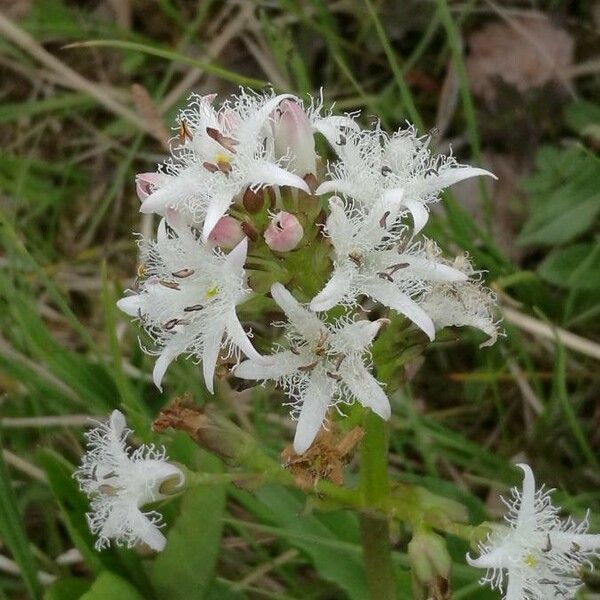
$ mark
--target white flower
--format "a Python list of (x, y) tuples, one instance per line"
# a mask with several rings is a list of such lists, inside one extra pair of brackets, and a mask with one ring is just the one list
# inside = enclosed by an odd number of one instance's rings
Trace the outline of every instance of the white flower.
[(581, 585), (578, 570), (585, 565), (591, 567), (589, 558), (597, 555), (600, 544), (600, 535), (587, 534), (588, 525), (587, 519), (578, 524), (571, 519), (563, 520), (559, 517), (560, 509), (552, 505), (550, 494), (553, 490), (545, 490), (543, 486), (536, 492), (534, 476), (530, 467), (525, 464), (518, 464), (524, 473), (523, 490), (512, 489), (512, 500), (503, 500), (509, 509), (506, 518), (508, 526), (493, 532), (485, 543), (480, 544), (480, 557), (474, 560), (467, 554), (467, 561), (470, 565), (488, 570), (480, 582), (504, 593), (503, 600), (529, 600), (572, 599)]
[(344, 205), (337, 196), (330, 200), (330, 213), (326, 225), (326, 233), (330, 237), (334, 250), (334, 268), (330, 280), (310, 303), (311, 310), (318, 311), (328, 310), (338, 304), (353, 305), (359, 295), (363, 294), (406, 316), (425, 332), (432, 340), (435, 336), (434, 325), (429, 315), (417, 302), (418, 297), (429, 290), (432, 282), (464, 281), (468, 278), (466, 274), (450, 266), (438, 258), (439, 250), (429, 239), (423, 244), (413, 243), (407, 246), (405, 231), (397, 222), (401, 209), (402, 193), (395, 196), (384, 195), (369, 209), (358, 203)]
[(340, 319), (331, 325), (324, 324), (316, 315), (305, 308), (278, 282), (271, 287), (272, 297), (285, 313), (289, 322), (285, 329), (290, 348), (264, 358), (262, 364), (253, 360), (243, 361), (233, 373), (240, 378), (256, 380), (275, 380), (285, 391), (290, 398), (298, 423), (294, 441), (295, 452), (302, 454), (309, 448), (326, 416), (327, 409), (340, 403), (352, 403), (355, 399), (384, 419), (389, 419), (391, 413), (388, 399), (377, 380), (369, 372), (369, 362), (365, 363), (365, 356), (383, 321), (355, 321)]
[(215, 96), (191, 95), (188, 107), (179, 114), (179, 140), (175, 142), (172, 152), (173, 158), (160, 167), (159, 171), (163, 175), (153, 187), (154, 191), (143, 202), (140, 210), (147, 213), (152, 212), (164, 215), (167, 208), (171, 207), (188, 214), (194, 223), (202, 227), (203, 240), (207, 239), (214, 226), (226, 212), (236, 196), (249, 187), (256, 190), (265, 185), (296, 187), (310, 194), (308, 186), (301, 177), (284, 169), (274, 155), (272, 130), (270, 123), (272, 113), (283, 100), (296, 98), (290, 94), (275, 95), (271, 94), (260, 95), (242, 90), (240, 94), (224, 102), (218, 110), (213, 105)]
[(164, 548), (166, 540), (159, 528), (162, 517), (157, 511), (143, 512), (139, 509), (148, 503), (152, 503), (167, 497), (159, 491), (166, 481), (172, 482), (174, 489), (181, 488), (185, 480), (183, 472), (173, 464), (168, 463), (164, 448), (157, 449), (152, 446), (142, 446), (131, 452), (126, 446), (126, 439), (131, 430), (127, 429), (124, 415), (115, 409), (107, 423), (100, 424), (85, 434), (88, 441), (87, 451), (74, 475), (84, 493), (91, 497), (90, 511), (87, 515), (90, 530), (98, 537), (95, 546), (98, 551), (108, 547), (112, 538), (118, 545), (132, 547), (142, 541), (157, 552)]
[(119, 308), (131, 316), (138, 317), (158, 348), (159, 357), (155, 365), (153, 375), (155, 384), (160, 388), (163, 376), (170, 363), (182, 353), (186, 353), (202, 361), (204, 380), (209, 391), (213, 393), (213, 378), (219, 353), (223, 348), (237, 359), (240, 351), (256, 360), (260, 360), (236, 314), (236, 306), (249, 297), (250, 291), (246, 286), (244, 266), (247, 250), (247, 237), (227, 254), (203, 244), (189, 227), (179, 224), (173, 228), (163, 220), (160, 224), (156, 241), (142, 243), (142, 271), (147, 278), (142, 282), (138, 293), (121, 299), (118, 303)]
[(453, 156), (432, 156), (429, 148), (430, 138), (426, 136), (419, 137), (414, 127), (410, 126), (390, 136), (377, 127), (372, 130), (355, 131), (349, 128), (336, 147), (340, 160), (329, 167), (330, 179), (321, 184), (315, 193), (322, 194), (334, 191), (355, 199), (369, 206), (384, 195), (397, 198), (413, 217), (415, 234), (423, 228), (429, 218), (427, 204), (437, 200), (441, 190), (463, 180), (482, 175), (496, 177), (486, 170), (458, 164)]
[[(498, 321), (494, 315), (497, 304), (497, 299), (495, 294), (487, 288), (483, 287), (479, 281), (472, 279), (467, 281), (451, 282), (435, 282), (430, 289), (419, 301), (420, 306), (431, 318), (437, 330), (450, 326), (469, 326), (477, 328), (488, 335), (488, 340), (482, 343), (480, 347), (491, 346), (496, 342), (498, 335)], [(472, 267), (464, 257), (459, 257), (455, 260), (454, 267), (469, 275), (473, 275)]]

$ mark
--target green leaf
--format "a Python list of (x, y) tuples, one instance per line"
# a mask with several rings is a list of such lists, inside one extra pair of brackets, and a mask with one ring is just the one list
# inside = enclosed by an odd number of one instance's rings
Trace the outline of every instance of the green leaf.
[(103, 571), (97, 578), (88, 592), (81, 597), (81, 600), (144, 600), (144, 597), (130, 584), (125, 580), (109, 571)]
[(576, 100), (568, 106), (565, 115), (567, 124), (581, 136), (592, 138), (595, 142), (600, 142), (600, 105), (584, 100)]
[[(281, 535), (289, 534), (289, 543), (306, 553), (321, 576), (325, 579), (336, 584), (345, 591), (351, 600), (363, 600), (369, 597), (365, 573), (361, 558), (360, 551), (357, 520), (349, 513), (338, 513), (334, 519), (344, 518), (345, 522), (343, 539), (336, 531), (340, 531), (338, 522), (331, 525), (327, 524), (327, 515), (303, 514), (305, 504), (297, 495), (280, 486), (268, 485), (260, 488), (254, 493), (260, 504), (253, 502), (247, 495), (235, 493), (237, 498), (261, 521), (273, 524), (281, 528)], [(339, 546), (334, 552), (328, 542), (338, 542)], [(354, 542), (356, 546), (348, 548), (348, 542)]]
[[(202, 486), (196, 485), (187, 490), (182, 499), (178, 516), (168, 532), (166, 549), (155, 558), (151, 569), (150, 576), (158, 597), (173, 600), (203, 600), (212, 581), (214, 569), (219, 552), (223, 524), (222, 519), (225, 508), (226, 486)], [(204, 470), (217, 470), (221, 467), (215, 462), (210, 464), (207, 457), (203, 464)]]
[(15, 495), (13, 491), (11, 479), (5, 465), (2, 450), (2, 440), (0, 436), (0, 538), (7, 547), (20, 569), (22, 577), (32, 598), (36, 600), (42, 598), (42, 589), (37, 574), (37, 567), (31, 552), (29, 544), (18, 509)]
[(85, 579), (72, 577), (69, 577), (57, 580), (47, 589), (44, 595), (44, 600), (79, 600), (82, 595), (89, 590), (91, 583), (90, 581)]
[(552, 253), (539, 265), (538, 272), (543, 279), (557, 286), (574, 290), (600, 291), (600, 243), (585, 243), (574, 245)]
[(561, 149), (547, 147), (540, 150), (536, 158), (537, 172), (523, 185), (529, 193), (530, 214), (518, 238), (519, 245), (543, 244), (547, 245), (562, 244), (571, 240), (593, 227), (596, 218), (600, 212), (600, 195), (597, 184), (600, 177), (600, 161), (581, 147)]

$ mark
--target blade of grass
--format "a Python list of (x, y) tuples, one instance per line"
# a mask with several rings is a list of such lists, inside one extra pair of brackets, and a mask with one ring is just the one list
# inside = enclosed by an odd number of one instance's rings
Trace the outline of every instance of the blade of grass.
[[(42, 599), (42, 591), (41, 584), (38, 578), (36, 566), (17, 506), (17, 503), (2, 452), (0, 452), (0, 533), (3, 541), (11, 552), (12, 556), (20, 568), (22, 577), (31, 596), (35, 600)], [(2, 438), (0, 433), (0, 446), (2, 446)]]
[(364, 0), (376, 31), (389, 63), (399, 90), (402, 103), (410, 119), (413, 123), (421, 132), (425, 132), (425, 127), (414, 101), (412, 94), (404, 78), (403, 72), (379, 18), (373, 6), (371, 0)]
[(554, 392), (558, 400), (566, 421), (581, 452), (587, 461), (596, 471), (600, 470), (600, 463), (597, 458), (593, 449), (590, 445), (582, 428), (572, 402), (569, 398), (566, 382), (566, 353), (565, 348), (557, 336), (557, 352), (555, 365)]
[(254, 78), (243, 76), (233, 72), (212, 62), (202, 61), (188, 57), (178, 52), (166, 49), (159, 48), (136, 42), (116, 40), (92, 40), (70, 44), (64, 47), (67, 49), (78, 48), (105, 47), (136, 51), (162, 58), (175, 62), (186, 64), (199, 68), (226, 81), (239, 85), (254, 88), (260, 88), (270, 85), (266, 81)]

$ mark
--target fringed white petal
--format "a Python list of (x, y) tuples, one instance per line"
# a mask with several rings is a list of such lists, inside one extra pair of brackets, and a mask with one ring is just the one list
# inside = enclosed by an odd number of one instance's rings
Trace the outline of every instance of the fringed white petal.
[(310, 195), (311, 193), (310, 189), (305, 181), (299, 176), (284, 169), (273, 163), (261, 161), (257, 163), (248, 173), (244, 181), (244, 185), (257, 185), (259, 184), (277, 186), (286, 186), (299, 189)]
[(466, 166), (456, 167), (455, 166), (443, 169), (437, 174), (426, 177), (425, 181), (428, 193), (436, 193), (447, 187), (451, 186), (461, 181), (479, 176), (489, 176), (496, 180), (498, 179), (494, 174), (484, 169)]
[(117, 301), (117, 307), (122, 311), (128, 315), (133, 317), (137, 317), (139, 313), (140, 305), (140, 298), (138, 294), (130, 296), (124, 297)]
[(218, 222), (225, 214), (231, 205), (232, 199), (232, 195), (226, 192), (222, 192), (213, 196), (207, 208), (204, 222), (202, 230), (202, 238), (203, 242), (207, 241), (208, 237)]
[(317, 119), (313, 122), (313, 127), (315, 130), (323, 135), (332, 148), (336, 149), (340, 144), (340, 128), (346, 128), (355, 130), (359, 130), (359, 126), (354, 120), (349, 117), (341, 116), (330, 116)]
[(173, 347), (166, 346), (162, 351), (155, 363), (153, 371), (153, 381), (156, 387), (162, 392), (162, 381), (165, 373), (168, 368), (181, 352), (180, 350)]
[(233, 270), (234, 271), (238, 271), (242, 270), (245, 264), (247, 255), (248, 241), (247, 237), (244, 237), (227, 255), (224, 264), (224, 268)]
[(136, 534), (140, 541), (145, 542), (153, 551), (160, 552), (165, 548), (167, 540), (158, 527), (147, 517), (143, 513), (137, 509), (131, 508), (128, 515), (128, 523), (130, 527)]
[(214, 323), (212, 327), (203, 333), (203, 340), (202, 363), (203, 375), (206, 387), (212, 395), (214, 392), (214, 375), (218, 356), (222, 346), (223, 336), (226, 325), (223, 323)]
[(407, 263), (410, 268), (398, 270), (397, 279), (402, 279), (406, 272), (408, 279), (421, 279), (426, 281), (445, 282), (453, 282), (468, 281), (468, 276), (464, 272), (438, 261), (421, 256), (417, 256), (409, 254), (400, 254), (396, 256), (397, 263)]
[(362, 353), (367, 349), (374, 339), (385, 321), (385, 320), (370, 321), (366, 320), (360, 320), (348, 324), (337, 332), (332, 342), (338, 352), (345, 354), (352, 352)]
[(226, 319), (226, 330), (231, 342), (245, 354), (249, 358), (260, 362), (265, 360), (255, 349), (250, 341), (246, 332), (242, 326), (237, 316), (236, 312), (232, 310), (230, 315)]
[(271, 294), (274, 300), (284, 312), (293, 326), (301, 333), (306, 336), (306, 339), (317, 338), (323, 329), (323, 325), (316, 315), (308, 310), (298, 302), (286, 288), (281, 283), (274, 283), (271, 288)]
[(504, 596), (504, 600), (523, 600), (524, 597), (523, 580), (518, 571), (509, 569), (508, 572), (508, 582), (506, 592)]
[(433, 322), (429, 316), (418, 304), (405, 294), (404, 294), (391, 282), (382, 280), (379, 282), (370, 284), (364, 288), (365, 293), (375, 300), (396, 311), (405, 316), (421, 329), (422, 329), (432, 342), (435, 338), (435, 330)]
[(328, 378), (326, 374), (317, 369), (313, 372), (309, 383), (302, 397), (302, 405), (299, 416), (293, 445), (296, 453), (301, 455), (310, 447), (316, 436), (324, 420), (327, 409), (331, 401), (331, 397), (333, 390), (332, 380)]
[(308, 362), (305, 356), (295, 354), (288, 350), (264, 357), (263, 356), (261, 361), (247, 360), (239, 364), (234, 370), (234, 375), (239, 378), (251, 380), (276, 380), (294, 373), (301, 367), (306, 366)]
[(532, 469), (526, 464), (523, 463), (515, 465), (523, 471), (524, 475), (523, 483), (517, 521), (517, 527), (529, 527), (533, 530), (535, 527), (536, 509), (535, 504), (535, 479)]
[(391, 410), (389, 400), (378, 382), (368, 371), (363, 364), (355, 361), (349, 362), (343, 361), (340, 367), (339, 372), (343, 381), (348, 387), (357, 400), (365, 407), (369, 408), (384, 420), (388, 420), (391, 415)]
[(426, 205), (419, 200), (407, 198), (403, 201), (404, 206), (408, 209), (413, 219), (414, 228), (412, 235), (415, 236), (424, 228), (427, 223), (429, 216), (429, 212)]
[(350, 181), (339, 179), (331, 179), (320, 184), (315, 191), (315, 195), (321, 195), (334, 192), (344, 194), (350, 197), (354, 197), (355, 187)]
[(317, 312), (329, 310), (341, 302), (348, 291), (351, 283), (351, 273), (347, 271), (334, 270), (331, 277), (324, 287), (310, 302), (310, 309)]

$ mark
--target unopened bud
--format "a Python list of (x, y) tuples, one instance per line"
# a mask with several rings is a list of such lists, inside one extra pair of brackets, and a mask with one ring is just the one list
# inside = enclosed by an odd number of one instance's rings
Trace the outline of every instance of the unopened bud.
[(281, 102), (273, 118), (274, 148), (276, 158), (289, 157), (287, 169), (300, 176), (316, 173), (316, 161), (315, 142), (312, 127), (307, 115), (302, 106), (298, 102), (287, 99)]
[(413, 537), (408, 545), (408, 557), (415, 576), (420, 583), (428, 585), (435, 581), (437, 577), (448, 579), (451, 567), (451, 558), (446, 547), (444, 539), (438, 535), (431, 532), (419, 531), (413, 535)]
[(296, 216), (284, 211), (282, 211), (274, 216), (264, 233), (264, 238), (268, 246), (273, 250), (281, 252), (290, 251), (297, 247), (304, 234), (303, 228)]
[(155, 172), (145, 172), (137, 174), (135, 178), (136, 188), (136, 192), (141, 203), (152, 193), (159, 183), (162, 178), (162, 174)]
[(208, 237), (208, 242), (226, 249), (232, 249), (243, 239), (245, 235), (242, 229), (241, 223), (233, 217), (227, 215), (218, 220)]
[(242, 204), (248, 213), (253, 214), (260, 212), (265, 204), (266, 199), (271, 206), (274, 203), (275, 195), (273, 188), (266, 186), (254, 192), (249, 186), (245, 191), (242, 198)]

